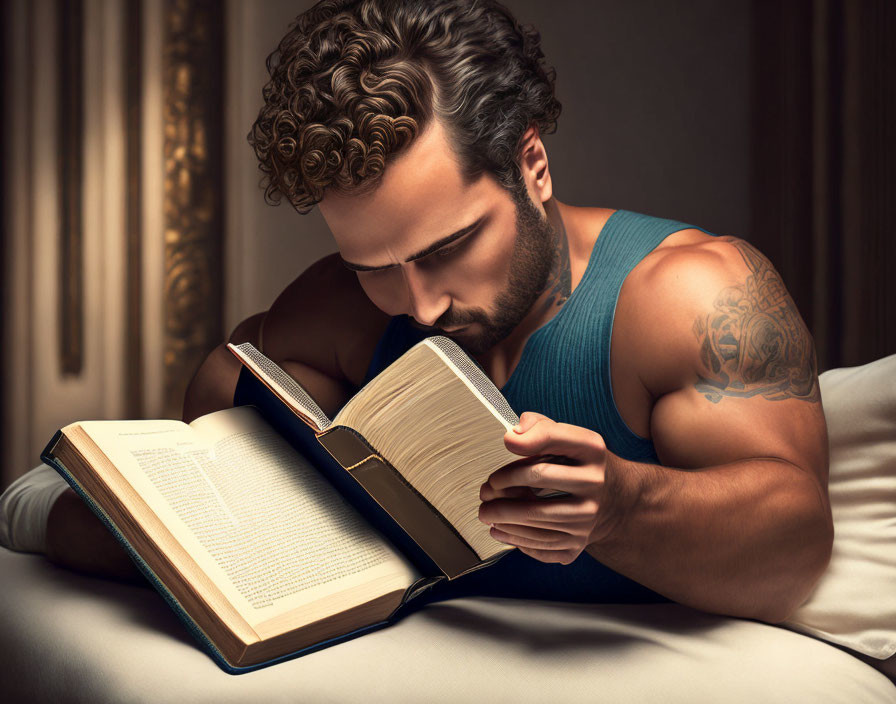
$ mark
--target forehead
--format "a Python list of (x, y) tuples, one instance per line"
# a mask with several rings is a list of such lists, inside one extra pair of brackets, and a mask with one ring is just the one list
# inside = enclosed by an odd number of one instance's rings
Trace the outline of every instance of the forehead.
[(388, 164), (380, 184), (372, 191), (360, 195), (327, 193), (318, 206), (332, 233), (343, 258), (353, 262), (370, 266), (379, 266), (399, 263), (438, 240), (472, 223), (505, 194), (493, 177), (485, 174), (468, 183), (464, 178), (456, 157), (450, 147), (449, 138), (439, 122), (433, 120), (405, 151)]

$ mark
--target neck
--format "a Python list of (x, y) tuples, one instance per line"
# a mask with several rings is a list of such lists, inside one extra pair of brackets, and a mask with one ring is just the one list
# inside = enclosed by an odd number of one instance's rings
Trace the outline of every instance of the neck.
[[(557, 202), (552, 198), (544, 204), (546, 216), (554, 234), (553, 250), (554, 254), (546, 285), (525, 316), (509, 335), (484, 354), (476, 357), (486, 370), (492, 370), (498, 378), (509, 376), (521, 353), (526, 341), (532, 333), (558, 313), (571, 294), (572, 280), (570, 261), (570, 243), (566, 225)], [(496, 371), (503, 368), (509, 371), (502, 375)]]
[(525, 339), (536, 329), (540, 327), (556, 314), (566, 302), (571, 294), (572, 280), (570, 262), (570, 245), (567, 227), (556, 200), (552, 198), (543, 205), (554, 236), (552, 262), (545, 287), (530, 309), (528, 313), (507, 339), (512, 345), (514, 340)]
[(555, 198), (552, 198), (545, 203), (545, 211), (554, 233), (554, 255), (547, 283), (543, 292), (532, 309), (539, 311), (539, 318), (546, 315), (549, 319), (566, 302), (571, 292), (570, 245), (566, 227)]

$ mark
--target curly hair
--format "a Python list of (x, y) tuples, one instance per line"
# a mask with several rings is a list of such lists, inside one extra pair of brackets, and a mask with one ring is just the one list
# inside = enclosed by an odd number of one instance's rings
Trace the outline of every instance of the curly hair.
[(541, 134), (554, 132), (561, 107), (554, 94), (555, 70), (544, 66), (539, 33), (530, 25), (520, 25), (506, 8), (493, 0), (323, 0), (297, 18), (266, 63), (271, 80), (263, 87), (264, 104), (247, 138), (258, 158), (266, 201), (276, 206), (284, 195), (299, 213), (308, 213), (330, 187), (340, 192), (364, 192), (377, 185), (390, 158), (404, 151), (435, 115), (444, 126), (465, 178), (471, 179), (485, 172), (491, 173), (506, 190), (517, 191), (522, 179), (518, 163), (520, 138), (530, 125), (536, 124)]

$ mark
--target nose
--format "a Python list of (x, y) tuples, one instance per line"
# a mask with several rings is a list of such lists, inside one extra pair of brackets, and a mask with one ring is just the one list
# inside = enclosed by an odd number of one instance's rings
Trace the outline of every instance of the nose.
[(418, 271), (414, 262), (402, 266), (408, 297), (408, 312), (419, 324), (427, 326), (434, 326), (436, 322), (449, 308), (451, 304), (451, 296), (446, 292), (439, 292), (434, 284)]

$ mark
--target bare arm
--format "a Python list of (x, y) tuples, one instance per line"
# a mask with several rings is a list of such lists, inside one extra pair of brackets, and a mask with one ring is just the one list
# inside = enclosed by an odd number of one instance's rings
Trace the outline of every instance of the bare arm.
[[(603, 564), (676, 601), (705, 611), (780, 622), (804, 601), (827, 566), (831, 552), (833, 528), (827, 492), (828, 444), (811, 337), (776, 272), (762, 255), (742, 241), (728, 237), (676, 258), (637, 288), (641, 294), (622, 303), (622, 317), (639, 322), (639, 341), (646, 351), (641, 370), (649, 378), (651, 391), (662, 388), (650, 419), (651, 437), (662, 465), (629, 461), (610, 452), (598, 432), (524, 413), (523, 428), (504, 437), (509, 450), (528, 457), (562, 453), (580, 462), (576, 467), (536, 461), (497, 469), (482, 490), (481, 520), (495, 526), (493, 535), (544, 561), (569, 563), (585, 549)], [(507, 492), (524, 486), (566, 490), (573, 499), (520, 500)]]
[[(196, 418), (209, 413), (231, 407), (241, 366), (238, 360), (226, 347), (226, 343), (222, 343), (212, 351), (198, 369), (186, 390), (182, 418), (184, 422), (189, 423)], [(252, 316), (242, 322), (235, 328), (228, 341), (234, 344), (246, 342), (259, 346), (258, 336), (261, 323), (267, 312), (263, 312)]]
[[(828, 444), (812, 339), (778, 273), (761, 253), (741, 239), (726, 237), (672, 259), (648, 281), (637, 304), (655, 313), (655, 330), (647, 326), (645, 343), (663, 351), (659, 362), (644, 367), (648, 374), (657, 374), (656, 385), (667, 387), (652, 409), (651, 436), (664, 467), (614, 460), (613, 476), (620, 481), (620, 493), (638, 497), (625, 530), (592, 547), (592, 554), (675, 600), (706, 610), (775, 622), (783, 620), (803, 602), (829, 562), (833, 531), (827, 490)], [(639, 545), (637, 559), (622, 544)]]
[(146, 584), (145, 580), (124, 549), (75, 492), (69, 488), (62, 493), (54, 503), (47, 520), (46, 545), (46, 556), (53, 564), (76, 571), (136, 584)]

